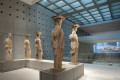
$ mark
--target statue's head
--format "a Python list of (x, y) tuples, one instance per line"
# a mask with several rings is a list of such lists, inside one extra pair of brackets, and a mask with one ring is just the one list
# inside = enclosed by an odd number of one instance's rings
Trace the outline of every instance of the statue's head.
[(8, 37), (11, 37), (11, 33), (8, 33)]
[(25, 37), (28, 38), (32, 35), (29, 34), (26, 34)]
[(64, 19), (65, 21), (65, 17), (61, 15), (58, 14), (57, 16), (53, 16), (52, 19), (52, 21), (53, 19), (56, 24), (61, 24)]
[(81, 27), (77, 24), (74, 24), (70, 26), (70, 27), (73, 29), (71, 30), (76, 32), (78, 27)]
[(37, 37), (41, 37), (39, 36), (43, 33), (41, 32), (35, 32), (35, 34)]

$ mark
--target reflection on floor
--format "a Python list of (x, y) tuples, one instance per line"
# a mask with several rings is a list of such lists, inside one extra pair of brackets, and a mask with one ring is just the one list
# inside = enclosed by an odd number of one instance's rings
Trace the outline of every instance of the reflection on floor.
[[(85, 75), (80, 79), (78, 80), (120, 80), (120, 67), (106, 66), (97, 65), (91, 64), (85, 64)], [(0, 73), (0, 80), (39, 80), (39, 71), (31, 69), (23, 68), (25, 69), (21, 69), (13, 71), (2, 73)]]
[(120, 67), (120, 63), (115, 63), (103, 62), (99, 62), (95, 61), (91, 63), (93, 64), (100, 65), (109, 66), (109, 64), (112, 64), (112, 66)]
[(80, 79), (78, 80), (120, 80), (120, 67), (108, 66), (97, 65), (91, 64), (85, 64), (85, 75)]

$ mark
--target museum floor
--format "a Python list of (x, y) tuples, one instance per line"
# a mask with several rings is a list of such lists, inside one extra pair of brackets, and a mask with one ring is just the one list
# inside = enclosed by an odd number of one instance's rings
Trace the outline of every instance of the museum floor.
[[(80, 79), (78, 80), (120, 80), (120, 67), (108, 66), (97, 65), (91, 64), (85, 64), (85, 75)], [(31, 69), (25, 68), (21, 69), (8, 72), (2, 73), (0, 73), (0, 80), (39, 80), (39, 71)]]

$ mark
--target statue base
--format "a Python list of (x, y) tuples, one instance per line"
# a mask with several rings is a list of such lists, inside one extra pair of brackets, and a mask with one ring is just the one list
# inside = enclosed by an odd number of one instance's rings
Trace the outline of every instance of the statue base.
[(79, 63), (78, 65), (77, 65), (72, 66), (74, 65), (71, 66), (70, 64), (66, 64), (68, 65), (63, 67), (66, 67), (62, 70), (53, 70), (49, 69), (41, 71), (40, 72), (40, 80), (77, 80), (83, 76), (84, 74), (84, 64)]

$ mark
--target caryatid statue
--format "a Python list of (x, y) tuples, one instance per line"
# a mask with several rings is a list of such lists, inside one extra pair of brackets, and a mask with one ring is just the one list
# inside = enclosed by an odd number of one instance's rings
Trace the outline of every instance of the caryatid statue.
[(81, 27), (77, 24), (72, 25), (70, 26), (72, 29), (72, 34), (70, 34), (69, 39), (71, 43), (70, 49), (71, 57), (71, 64), (77, 64), (78, 62), (78, 50), (79, 46), (78, 37), (76, 33), (78, 27)]
[(43, 52), (41, 43), (40, 36), (42, 33), (43, 32), (35, 32), (36, 36), (35, 42), (36, 46), (35, 44), (36, 50), (36, 57), (38, 60), (42, 60), (42, 58)]
[(55, 24), (55, 26), (51, 33), (51, 41), (53, 49), (54, 61), (54, 69), (52, 70), (61, 70), (62, 68), (62, 60), (63, 56), (64, 46), (63, 34), (63, 30), (61, 29), (62, 21), (65, 20), (65, 17), (64, 17), (60, 15), (56, 15), (58, 16), (54, 16), (53, 15), (52, 20), (54, 20)]
[(25, 54), (25, 58), (28, 59), (31, 57), (31, 50), (29, 38), (31, 36), (28, 34), (25, 35), (26, 39), (24, 40), (24, 44)]
[(11, 37), (11, 33), (8, 33), (8, 38), (5, 39), (5, 43), (6, 55), (6, 61), (9, 61), (13, 59), (11, 59), (12, 51), (12, 40), (10, 39)]

